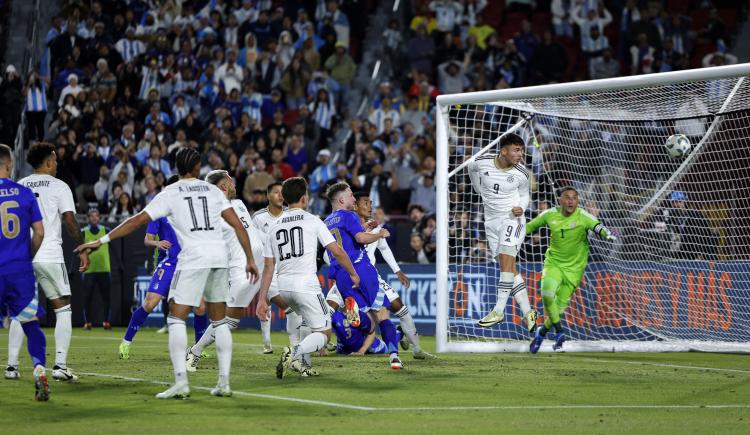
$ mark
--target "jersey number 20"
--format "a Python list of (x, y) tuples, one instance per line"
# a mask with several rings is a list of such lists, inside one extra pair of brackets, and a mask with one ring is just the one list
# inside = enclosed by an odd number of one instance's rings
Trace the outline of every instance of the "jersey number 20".
[[(301, 257), (304, 253), (303, 232), (301, 227), (295, 226), (288, 230), (286, 229), (281, 229), (276, 232), (276, 239), (280, 242), (278, 245), (279, 261), (283, 261), (295, 257)], [(289, 251), (285, 252), (287, 245), (289, 245)]]

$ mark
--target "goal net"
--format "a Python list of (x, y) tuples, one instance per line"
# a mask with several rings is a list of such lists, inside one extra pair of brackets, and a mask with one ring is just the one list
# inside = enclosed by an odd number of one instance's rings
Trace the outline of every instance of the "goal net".
[[(615, 243), (602, 241), (590, 234), (590, 260), (582, 282), (561, 318), (570, 341), (565, 344), (566, 351), (675, 351), (690, 350), (750, 352), (750, 110), (750, 64), (724, 67), (566, 84), (442, 96), (438, 98), (437, 239), (437, 333), (438, 351), (528, 351), (530, 337), (517, 304), (510, 297), (502, 324), (485, 329), (475, 323), (495, 306), (500, 268), (489, 256), (485, 234), (482, 198), (472, 189), (466, 166), (469, 161), (485, 154), (497, 154), (500, 136), (512, 131), (527, 141), (525, 163), (531, 174), (531, 199), (526, 220), (557, 204), (558, 188), (571, 185), (579, 191), (580, 206), (620, 235)], [(545, 249), (550, 235), (544, 229), (526, 239), (516, 263), (526, 281), (531, 304), (543, 318), (540, 284)], [(671, 134), (685, 134), (692, 144), (688, 153), (680, 158), (671, 158), (664, 143)], [(540, 350), (552, 350), (548, 339)]]

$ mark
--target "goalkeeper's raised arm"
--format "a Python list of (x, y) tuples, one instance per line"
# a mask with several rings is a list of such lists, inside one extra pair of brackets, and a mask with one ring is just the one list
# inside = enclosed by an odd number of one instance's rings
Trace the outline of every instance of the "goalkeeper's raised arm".
[(547, 210), (529, 222), (526, 228), (526, 234), (530, 234), (545, 226), (549, 227), (550, 241), (549, 246), (545, 254), (544, 269), (542, 276), (542, 298), (545, 310), (545, 318), (544, 325), (538, 329), (530, 347), (531, 353), (536, 353), (549, 330), (555, 328), (556, 334), (554, 349), (560, 348), (565, 340), (565, 335), (561, 323), (561, 315), (567, 306), (572, 295), (579, 285), (588, 262), (589, 251), (588, 232), (593, 232), (604, 240), (614, 240), (612, 233), (595, 217), (578, 206), (579, 200), (577, 190), (572, 187), (564, 187), (560, 193), (559, 206)]

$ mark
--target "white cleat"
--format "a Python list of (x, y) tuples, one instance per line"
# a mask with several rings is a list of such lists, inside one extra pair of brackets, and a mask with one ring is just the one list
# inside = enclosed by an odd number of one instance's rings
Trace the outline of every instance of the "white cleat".
[(292, 351), (289, 346), (285, 346), (282, 350), (281, 356), (276, 368), (276, 375), (278, 379), (282, 379), (286, 376), (289, 369), (292, 363)]
[(171, 387), (163, 392), (157, 394), (154, 396), (158, 399), (168, 399), (172, 398), (179, 399), (187, 399), (190, 395), (190, 390), (187, 382), (176, 384)]
[(169, 333), (168, 332), (168, 326), (164, 325), (166, 326), (161, 327), (160, 329), (156, 331), (156, 333), (161, 334)]
[(434, 355), (429, 353), (423, 350), (418, 350), (420, 351), (414, 351), (413, 355), (414, 359), (421, 360), (433, 359), (437, 359), (438, 358)]
[(504, 319), (504, 314), (497, 312), (493, 310), (483, 318), (476, 323), (481, 327), (485, 327), (486, 328), (491, 327), (497, 324), (502, 322)]
[(211, 389), (210, 393), (212, 396), (221, 397), (231, 397), (232, 395), (232, 391), (229, 385), (227, 385), (221, 386), (217, 384), (216, 388)]
[(271, 344), (269, 343), (264, 343), (263, 348), (263, 354), (273, 354), (273, 349)]
[(398, 356), (394, 356), (390, 358), (390, 368), (393, 370), (401, 370), (403, 367), (402, 363), (399, 357)]
[(58, 381), (64, 381), (73, 382), (78, 380), (78, 376), (74, 374), (70, 368), (66, 367), (61, 367), (56, 364), (53, 368), (52, 378)]
[(530, 310), (524, 317), (524, 321), (526, 324), (528, 332), (533, 335), (537, 327), (538, 313), (534, 310)]
[(186, 367), (187, 371), (192, 373), (197, 371), (197, 369), (201, 356), (196, 355), (192, 352), (192, 348), (189, 348), (186, 355)]
[(20, 374), (18, 370), (17, 366), (9, 366), (11, 365), (7, 366), (4, 375), (5, 379), (9, 379), (11, 380), (20, 378)]

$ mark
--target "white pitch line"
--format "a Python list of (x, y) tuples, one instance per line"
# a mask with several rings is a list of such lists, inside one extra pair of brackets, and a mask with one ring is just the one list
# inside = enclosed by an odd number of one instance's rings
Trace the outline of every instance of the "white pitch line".
[(669, 368), (713, 371), (722, 372), (750, 374), (750, 370), (735, 369), (727, 368), (720, 368), (697, 366), (680, 365), (676, 364), (660, 363), (641, 361), (610, 359), (602, 360), (594, 358), (580, 358), (583, 360), (592, 362), (609, 363), (616, 362), (624, 364), (637, 365), (646, 365)]
[[(78, 335), (71, 337), (74, 339), (103, 340), (114, 341), (122, 341), (122, 338), (114, 337), (108, 337), (86, 336), (79, 336)], [(151, 343), (162, 343), (166, 345), (166, 340), (164, 341), (144, 339), (137, 339), (136, 342)], [(259, 344), (241, 343), (234, 342), (234, 346), (257, 347), (262, 347), (263, 345)]]
[[(234, 395), (260, 398), (274, 400), (293, 402), (330, 407), (366, 411), (374, 411), (378, 408), (360, 406), (331, 402), (306, 399), (283, 396), (272, 395), (259, 393), (253, 393), (233, 390)], [(117, 375), (86, 372), (81, 372), (78, 374), (89, 376), (124, 380), (132, 382), (140, 382), (158, 385), (171, 385), (171, 383), (162, 381), (157, 381), (140, 378), (136, 378)], [(196, 386), (191, 386), (192, 390), (210, 391), (212, 388)]]
[[(233, 394), (238, 396), (253, 397), (265, 399), (299, 403), (329, 407), (371, 412), (376, 411), (457, 411), (486, 410), (564, 410), (587, 409), (673, 409), (677, 410), (710, 409), (750, 409), (750, 404), (724, 404), (702, 405), (535, 405), (523, 406), (519, 405), (511, 406), (449, 406), (427, 407), (370, 407), (307, 399), (258, 393), (253, 393), (233, 390)], [(116, 375), (87, 372), (80, 372), (81, 375), (145, 383), (156, 385), (172, 385), (168, 382)], [(209, 387), (191, 386), (192, 390), (211, 391)]]

